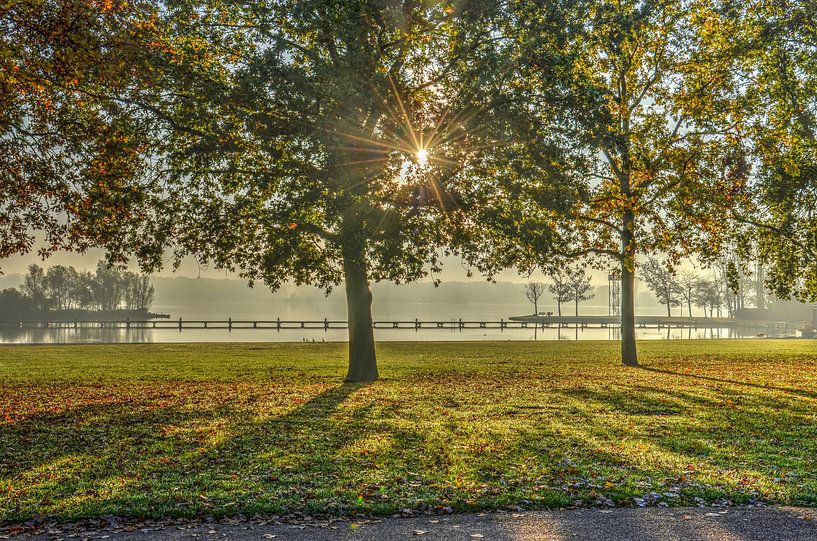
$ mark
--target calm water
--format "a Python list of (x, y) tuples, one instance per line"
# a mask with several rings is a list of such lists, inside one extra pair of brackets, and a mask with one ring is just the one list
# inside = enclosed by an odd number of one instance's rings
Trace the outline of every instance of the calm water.
[[(186, 342), (292, 342), (313, 341), (344, 341), (348, 338), (345, 329), (314, 330), (292, 329), (277, 331), (273, 329), (186, 329), (182, 331), (175, 329), (114, 329), (80, 328), (76, 329), (33, 329), (0, 331), (0, 343), (34, 344), (81, 343), (163, 343)], [(439, 329), (375, 329), (375, 336), (378, 341), (457, 341), (502, 340), (526, 341), (531, 340), (618, 340), (620, 336), (617, 328), (587, 328), (583, 329), (563, 328), (529, 329), (466, 329), (461, 330)], [(719, 329), (637, 329), (638, 339), (699, 339), (756, 337), (762, 331)]]
[[(287, 329), (279, 331), (272, 329), (186, 329), (125, 329), (73, 328), (67, 329), (0, 329), (0, 343), (32, 343), (36, 344), (79, 343), (162, 343), (185, 342), (261, 342), (344, 341), (348, 338), (346, 329)], [(200, 320), (263, 320), (272, 321), (279, 317), (283, 320), (346, 320), (346, 308), (343, 302), (221, 302), (203, 301), (174, 305), (157, 303), (152, 310), (171, 315), (171, 319)], [(426, 328), (419, 329), (375, 329), (375, 337), (379, 341), (566, 340), (618, 340), (620, 336), (617, 328), (477, 329), (458, 330)], [(523, 302), (503, 303), (403, 303), (374, 301), (373, 318), (380, 321), (402, 320), (443, 321), (447, 320), (496, 321), (531, 312), (531, 305)], [(698, 339), (752, 337), (765, 332), (764, 328), (735, 330), (725, 329), (650, 329), (637, 329), (638, 339)], [(607, 305), (587, 304), (580, 307), (580, 314), (607, 315)], [(659, 309), (638, 310), (643, 314), (659, 315), (666, 313)], [(572, 306), (562, 310), (565, 315), (573, 314)], [(554, 309), (544, 305), (542, 311)]]
[[(229, 317), (244, 320), (274, 320), (279, 317), (283, 320), (346, 320), (346, 304), (342, 302), (274, 302), (260, 300), (239, 302), (217, 301), (186, 302), (182, 304), (155, 304), (152, 310), (161, 313), (170, 314), (172, 319), (225, 320)], [(447, 320), (454, 319), (494, 321), (532, 312), (531, 304), (523, 302), (495, 303), (466, 302), (460, 303), (438, 303), (418, 302), (414, 303), (380, 302), (375, 298), (372, 307), (373, 319), (382, 321), (399, 320)], [(607, 306), (588, 305), (582, 307), (580, 313), (598, 315), (607, 314)]]

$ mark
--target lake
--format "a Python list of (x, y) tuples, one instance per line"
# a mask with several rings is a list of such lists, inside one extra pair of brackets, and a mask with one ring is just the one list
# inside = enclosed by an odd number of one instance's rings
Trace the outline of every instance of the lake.
[[(347, 340), (347, 331), (343, 329), (286, 329), (279, 331), (272, 329), (199, 329), (130, 329), (67, 328), (63, 329), (0, 329), (0, 343), (15, 344), (121, 343), (231, 342), (270, 342), (343, 341)], [(504, 340), (522, 341), (539, 340), (618, 340), (620, 336), (618, 328), (609, 328), (483, 329), (466, 329), (460, 330), (425, 328), (419, 330), (407, 329), (375, 329), (375, 338), (379, 341), (459, 341)], [(639, 340), (666, 339), (703, 339), (756, 337), (764, 329), (711, 329), (671, 328), (665, 329), (639, 328), (636, 333)]]
[[(235, 342), (262, 342), (347, 341), (347, 331), (343, 329), (285, 329), (278, 331), (274, 329), (172, 329), (136, 329), (65, 328), (61, 329), (0, 329), (0, 343), (13, 344), (110, 343)], [(273, 321), (279, 317), (283, 320), (346, 320), (346, 308), (344, 302), (196, 301), (176, 304), (155, 304), (152, 310), (170, 314), (172, 319), (199, 320), (262, 320)], [(377, 341), (569, 340), (619, 340), (618, 328), (564, 328), (466, 329), (461, 330), (424, 328), (418, 330), (381, 328), (374, 330)], [(411, 303), (379, 302), (373, 303), (373, 318), (378, 321), (412, 321), (416, 318), (422, 321), (446, 321), (462, 319), (472, 321), (496, 321), (531, 312), (531, 305), (523, 302), (495, 303), (466, 302), (458, 303)], [(745, 329), (638, 328), (638, 339), (698, 339), (755, 337), (765, 332), (765, 328)], [(580, 315), (607, 315), (607, 305), (587, 304), (580, 307)], [(666, 312), (659, 309), (638, 310), (640, 314), (660, 315)], [(564, 315), (573, 315), (572, 306), (563, 310)]]

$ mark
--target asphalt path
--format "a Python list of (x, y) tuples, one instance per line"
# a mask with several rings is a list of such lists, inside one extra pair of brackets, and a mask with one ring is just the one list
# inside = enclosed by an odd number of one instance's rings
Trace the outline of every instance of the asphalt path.
[(502, 512), (357, 520), (297, 520), (293, 523), (283, 523), (276, 519), (226, 519), (218, 521), (195, 521), (169, 520), (129, 522), (113, 518), (87, 523), (8, 526), (0, 530), (0, 539), (51, 541), (68, 539), (122, 541), (142, 541), (153, 540), (172, 541), (263, 540), (267, 539), (300, 541), (395, 540), (399, 539), (469, 541), (476, 539), (511, 541), (564, 540), (606, 541), (615, 540), (654, 541), (748, 541), (817, 540), (817, 509), (784, 507), (728, 507), (724, 508), (679, 508), (599, 509), (523, 512)]

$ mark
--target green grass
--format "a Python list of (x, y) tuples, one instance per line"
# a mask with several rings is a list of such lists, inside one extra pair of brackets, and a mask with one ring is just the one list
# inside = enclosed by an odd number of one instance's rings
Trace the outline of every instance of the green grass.
[(65, 519), (103, 515), (150, 516), (305, 511), (309, 513), (391, 513), (399, 509), (433, 506), (473, 509), (519, 504), (529, 507), (556, 507), (595, 502), (600, 495), (626, 506), (649, 492), (668, 493), (661, 498), (672, 506), (726, 498), (738, 503), (759, 499), (789, 504), (817, 504), (817, 342), (757, 340), (753, 341), (688, 341), (640, 343), (643, 369), (621, 368), (615, 342), (380, 343), (381, 380), (371, 385), (344, 385), (345, 346), (341, 344), (233, 344), (0, 347), (0, 522), (25, 520), (40, 514)]

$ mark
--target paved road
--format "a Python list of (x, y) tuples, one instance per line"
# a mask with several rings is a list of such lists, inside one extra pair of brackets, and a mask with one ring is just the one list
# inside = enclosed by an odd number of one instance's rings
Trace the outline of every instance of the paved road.
[[(262, 540), (269, 539), (293, 541), (334, 540), (386, 541), (400, 539), (470, 541), (477, 539), (511, 541), (556, 540), (712, 541), (748, 541), (817, 540), (817, 509), (785, 508), (709, 508), (581, 510), (538, 512), (465, 514), (444, 516), (385, 519), (360, 523), (340, 522), (306, 525), (266, 524), (255, 521), (173, 524), (114, 525), (100, 531), (82, 531), (68, 527), (52, 528), (50, 532), (32, 536), (27, 534), (12, 536), (14, 540), (103, 539), (110, 541), (143, 541), (152, 540), (173, 541)], [(120, 531), (136, 527), (142, 528), (134, 531)]]

